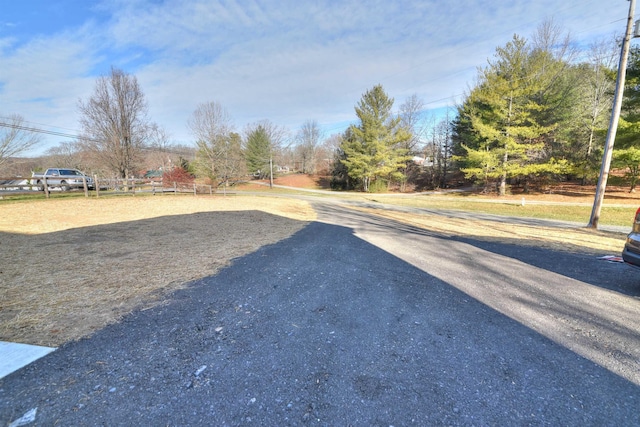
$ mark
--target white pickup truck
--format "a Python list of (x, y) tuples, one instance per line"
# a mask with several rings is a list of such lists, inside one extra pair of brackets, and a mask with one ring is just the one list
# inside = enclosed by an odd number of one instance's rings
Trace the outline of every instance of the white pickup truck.
[(95, 189), (94, 179), (75, 169), (63, 168), (48, 168), (43, 174), (33, 173), (32, 172), (31, 183), (36, 185), (43, 191), (45, 182), (46, 182), (47, 187), (58, 187), (63, 191), (67, 191), (73, 188), (84, 188), (85, 181), (88, 189)]

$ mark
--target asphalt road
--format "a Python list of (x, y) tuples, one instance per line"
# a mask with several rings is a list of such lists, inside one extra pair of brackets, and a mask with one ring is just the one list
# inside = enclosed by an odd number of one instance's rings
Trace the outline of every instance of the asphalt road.
[(175, 293), (165, 305), (134, 314), (84, 340), (69, 344), (0, 381), (0, 425), (7, 425), (26, 414), (36, 419), (31, 425), (328, 425), (379, 426), (428, 425), (640, 425), (640, 272), (590, 256), (443, 236), (329, 204), (316, 204), (320, 218), (290, 238), (239, 259), (218, 274), (195, 282), (189, 288)]

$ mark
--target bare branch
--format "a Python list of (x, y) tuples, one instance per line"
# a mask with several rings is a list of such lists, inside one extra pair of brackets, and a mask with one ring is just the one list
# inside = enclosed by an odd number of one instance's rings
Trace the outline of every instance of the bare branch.
[(23, 125), (24, 121), (23, 117), (18, 114), (13, 114), (8, 117), (0, 117), (0, 165), (6, 162), (8, 158), (15, 156), (26, 151), (41, 141), (38, 134), (25, 130)]
[(79, 108), (81, 115), (80, 121), (85, 137), (82, 141), (85, 147), (95, 153), (106, 165), (123, 178), (128, 177), (134, 170), (150, 126), (147, 117), (147, 106), (145, 98), (135, 76), (132, 76), (112, 67), (110, 76), (103, 76), (98, 79), (92, 96), (86, 103), (79, 101)]

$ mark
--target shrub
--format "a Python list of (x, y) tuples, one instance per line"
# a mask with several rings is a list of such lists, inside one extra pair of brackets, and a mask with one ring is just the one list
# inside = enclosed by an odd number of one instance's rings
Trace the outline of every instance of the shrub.
[(181, 167), (176, 167), (171, 170), (163, 173), (163, 185), (167, 187), (172, 187), (174, 182), (180, 185), (189, 184), (193, 184), (194, 180), (194, 176)]

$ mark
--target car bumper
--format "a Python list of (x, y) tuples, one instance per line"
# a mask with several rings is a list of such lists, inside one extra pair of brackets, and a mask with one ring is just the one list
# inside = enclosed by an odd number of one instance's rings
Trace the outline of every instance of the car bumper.
[(622, 253), (622, 257), (625, 263), (630, 264), (637, 267), (640, 267), (640, 254), (635, 253), (630, 251), (625, 247)]

